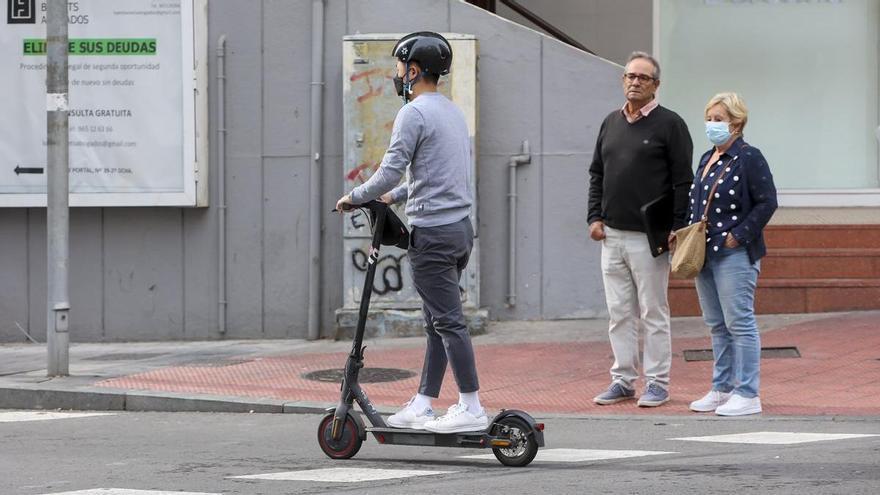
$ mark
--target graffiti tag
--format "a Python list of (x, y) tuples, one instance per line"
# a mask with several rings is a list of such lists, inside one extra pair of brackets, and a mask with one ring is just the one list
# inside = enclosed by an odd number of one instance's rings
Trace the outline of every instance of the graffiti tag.
[(354, 229), (359, 229), (365, 226), (365, 224), (359, 221), (362, 215), (362, 211), (357, 211), (350, 215), (351, 224)]
[[(376, 270), (378, 275), (382, 275), (374, 278), (373, 291), (379, 295), (385, 295), (391, 292), (397, 292), (401, 291), (403, 287), (402, 266), (402, 261), (406, 254), (397, 256), (391, 255), (386, 255), (378, 259)], [(352, 264), (359, 272), (366, 272), (368, 267), (368, 254), (359, 248), (352, 250)]]

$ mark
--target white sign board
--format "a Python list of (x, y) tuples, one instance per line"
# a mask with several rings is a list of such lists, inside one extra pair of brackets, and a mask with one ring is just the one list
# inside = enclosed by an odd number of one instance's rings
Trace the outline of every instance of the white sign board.
[[(194, 3), (204, 7), (204, 0), (68, 0), (69, 20), (69, 175), (72, 206), (206, 206), (206, 188), (197, 191), (206, 170), (199, 174), (199, 164), (207, 165), (203, 132), (197, 133), (197, 123), (207, 125), (205, 112), (198, 111), (205, 92), (197, 90)], [(3, 0), (8, 10), (0, 29), (0, 108), (4, 109), (0, 124), (0, 206), (44, 206), (46, 202), (46, 107), (55, 108), (59, 102), (46, 97), (46, 0)]]

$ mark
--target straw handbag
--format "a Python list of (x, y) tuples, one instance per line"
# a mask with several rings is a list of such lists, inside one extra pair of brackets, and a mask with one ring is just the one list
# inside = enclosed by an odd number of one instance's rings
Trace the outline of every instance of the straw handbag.
[(699, 221), (674, 232), (676, 243), (671, 262), (671, 274), (673, 278), (686, 279), (696, 278), (704, 265), (706, 254), (706, 236), (708, 221), (708, 212), (720, 181), (726, 169), (722, 168), (719, 173), (707, 198), (707, 203)]

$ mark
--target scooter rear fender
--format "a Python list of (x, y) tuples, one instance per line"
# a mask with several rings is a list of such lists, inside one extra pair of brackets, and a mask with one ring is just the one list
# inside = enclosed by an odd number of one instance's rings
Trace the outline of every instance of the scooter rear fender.
[(532, 416), (525, 412), (520, 410), (511, 409), (509, 410), (503, 410), (493, 418), (492, 422), (493, 424), (507, 417), (515, 417), (525, 422), (530, 428), (536, 442), (539, 447), (544, 447), (543, 425), (539, 426), (539, 424)]

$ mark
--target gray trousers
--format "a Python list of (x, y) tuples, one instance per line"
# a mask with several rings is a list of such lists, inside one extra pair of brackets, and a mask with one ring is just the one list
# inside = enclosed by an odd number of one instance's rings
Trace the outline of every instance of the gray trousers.
[(433, 227), (413, 227), (408, 251), (415, 287), (423, 302), (427, 344), (419, 393), (434, 398), (438, 397), (448, 362), (450, 362), (460, 393), (476, 392), (479, 388), (472, 344), (463, 313), (459, 283), (461, 275), (467, 264), (473, 245), (473, 230), (470, 219), (467, 217), (456, 223)]
[(609, 317), (609, 335), (615, 361), (611, 369), (612, 382), (617, 382), (629, 389), (634, 389), (639, 373), (639, 330), (644, 329), (644, 372), (646, 380), (668, 389), (671, 364), (671, 330), (668, 297), (668, 284), (670, 264), (668, 252), (654, 259), (644, 233), (614, 229), (605, 225), (606, 238), (602, 241), (601, 264)]

